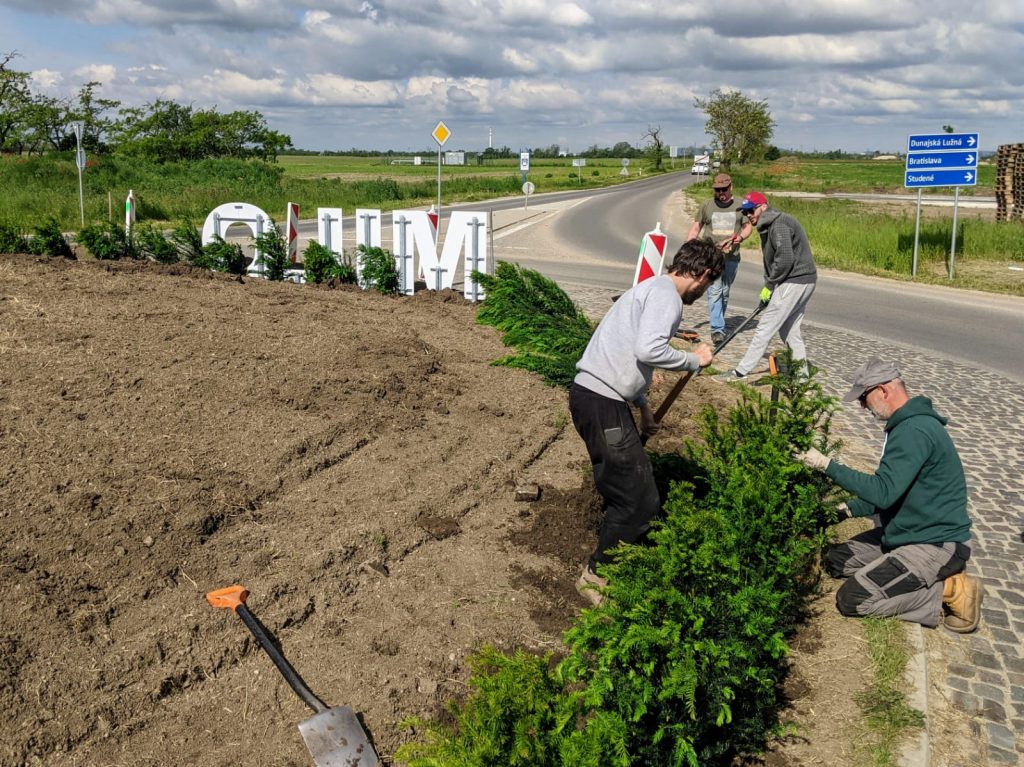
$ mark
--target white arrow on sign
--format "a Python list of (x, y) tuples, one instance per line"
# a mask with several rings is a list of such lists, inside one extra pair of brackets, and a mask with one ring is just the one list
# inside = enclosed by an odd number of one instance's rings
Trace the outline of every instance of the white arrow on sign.
[(975, 139), (973, 135), (968, 137), (967, 143), (972, 147), (975, 143)]
[(969, 165), (975, 162), (975, 156), (974, 154), (970, 154), (965, 156), (965, 162)]
[(965, 175), (964, 177), (966, 182), (970, 183), (973, 179), (974, 177), (972, 173), (968, 171)]

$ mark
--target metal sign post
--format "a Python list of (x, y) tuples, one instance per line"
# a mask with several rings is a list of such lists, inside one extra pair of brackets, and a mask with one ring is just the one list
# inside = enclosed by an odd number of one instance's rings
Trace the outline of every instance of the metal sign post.
[(521, 181), (525, 184), (527, 180), (527, 175), (530, 169), (530, 151), (520, 151), (520, 163)]
[(928, 187), (953, 186), (955, 190), (954, 197), (953, 226), (948, 273), (951, 280), (954, 275), (954, 268), (959, 196), (960, 186), (976, 186), (979, 140), (979, 133), (911, 134), (908, 138), (905, 172), (905, 188), (918, 188), (918, 205), (913, 254), (912, 275), (916, 277), (918, 257), (921, 201), (921, 189)]
[(440, 218), (441, 206), (441, 149), (451, 135), (451, 132), (443, 121), (439, 121), (432, 132), (432, 136), (438, 145), (437, 176), (437, 213)]
[(535, 185), (531, 182), (528, 181), (523, 184), (522, 189), (525, 196), (524, 205), (524, 210), (528, 209), (529, 196), (535, 191)]
[(572, 159), (573, 168), (574, 166), (577, 170), (577, 174), (580, 186), (582, 184), (582, 168), (586, 166), (586, 159), (584, 158)]

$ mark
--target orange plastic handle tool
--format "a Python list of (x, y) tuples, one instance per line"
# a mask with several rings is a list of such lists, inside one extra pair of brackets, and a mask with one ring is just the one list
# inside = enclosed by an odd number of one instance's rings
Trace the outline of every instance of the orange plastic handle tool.
[(240, 585), (235, 585), (206, 593), (206, 599), (212, 607), (219, 608), (229, 608), (236, 611), (239, 607), (244, 605), (249, 593), (247, 589)]

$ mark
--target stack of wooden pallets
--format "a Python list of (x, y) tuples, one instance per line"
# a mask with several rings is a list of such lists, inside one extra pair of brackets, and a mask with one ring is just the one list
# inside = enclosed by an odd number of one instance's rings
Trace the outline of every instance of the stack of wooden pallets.
[(997, 221), (1024, 220), (1024, 143), (999, 145), (996, 156), (997, 169), (996, 184)]

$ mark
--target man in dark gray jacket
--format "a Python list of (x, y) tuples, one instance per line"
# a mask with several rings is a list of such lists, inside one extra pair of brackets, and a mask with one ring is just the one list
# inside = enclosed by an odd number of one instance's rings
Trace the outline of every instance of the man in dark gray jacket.
[(644, 434), (653, 434), (658, 428), (645, 396), (654, 368), (679, 371), (695, 371), (711, 363), (714, 350), (707, 344), (700, 344), (690, 353), (675, 349), (670, 343), (680, 324), (683, 306), (692, 304), (724, 270), (724, 253), (712, 243), (693, 239), (680, 246), (666, 274), (645, 280), (624, 293), (604, 316), (577, 365), (578, 373), (569, 391), (569, 406), (575, 428), (585, 442), (592, 463), (596, 488), (604, 500), (604, 517), (596, 549), (584, 569), (577, 586), (585, 596), (597, 605), (601, 597), (595, 589), (606, 583), (595, 571), (595, 565), (609, 561), (607, 550), (621, 542), (632, 543), (644, 536), (661, 507), (651, 465), (629, 406), (639, 407)]
[(760, 234), (763, 254), (764, 286), (759, 297), (761, 302), (767, 305), (758, 320), (757, 328), (746, 353), (733, 370), (714, 376), (716, 380), (739, 381), (748, 376), (758, 364), (775, 332), (790, 347), (794, 360), (805, 360), (807, 355), (801, 331), (805, 310), (816, 285), (816, 269), (807, 237), (802, 227), (796, 219), (786, 213), (770, 208), (766, 197), (758, 192), (750, 192), (739, 208)]

